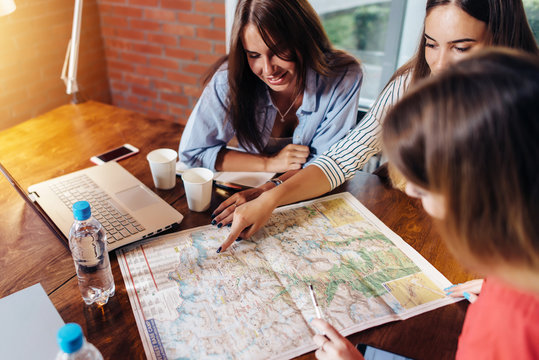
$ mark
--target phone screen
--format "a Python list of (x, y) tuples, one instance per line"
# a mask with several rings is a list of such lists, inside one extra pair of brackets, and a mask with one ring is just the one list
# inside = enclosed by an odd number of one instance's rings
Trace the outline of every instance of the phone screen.
[(356, 347), (362, 354), (366, 360), (412, 360), (412, 359), (383, 350), (370, 346), (363, 344), (358, 344)]
[(107, 162), (118, 158), (125, 155), (132, 153), (133, 151), (124, 146), (120, 147), (112, 150), (97, 157), (99, 159), (103, 161), (103, 162)]

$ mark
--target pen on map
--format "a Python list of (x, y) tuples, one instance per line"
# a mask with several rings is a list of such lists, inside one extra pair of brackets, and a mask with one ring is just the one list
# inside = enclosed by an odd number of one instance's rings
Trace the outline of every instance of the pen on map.
[(322, 314), (320, 308), (318, 304), (315, 296), (314, 291), (312, 284), (308, 284), (312, 301), (316, 312), (317, 318), (322, 319)]
[[(317, 302), (316, 298), (312, 284), (308, 284), (312, 301), (316, 312), (317, 318), (320, 319), (325, 320), (322, 316), (321, 310)], [(322, 334), (326, 339), (330, 340), (329, 339), (325, 333), (322, 333)]]

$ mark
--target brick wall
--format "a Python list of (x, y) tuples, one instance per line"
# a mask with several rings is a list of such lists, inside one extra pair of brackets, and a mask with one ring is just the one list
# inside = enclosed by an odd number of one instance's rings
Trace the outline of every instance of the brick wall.
[(201, 92), (200, 78), (210, 65), (226, 52), (225, 45), (225, 9), (224, 0), (97, 0), (99, 9), (112, 101), (114, 105), (138, 111), (152, 117), (161, 118), (185, 124), (190, 113)]
[[(41, 114), (58, 106), (68, 103), (71, 99), (65, 92), (65, 86), (60, 76), (67, 46), (71, 34), (74, 0), (15, 0), (17, 8), (14, 13), (0, 18), (0, 130)], [(97, 4), (95, 0), (84, 0), (78, 77), (81, 96), (105, 102), (110, 102), (110, 98)]]

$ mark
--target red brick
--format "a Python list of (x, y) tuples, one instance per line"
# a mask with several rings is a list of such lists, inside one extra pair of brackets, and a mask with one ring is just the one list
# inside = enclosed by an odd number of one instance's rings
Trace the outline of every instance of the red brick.
[(138, 85), (142, 87), (149, 87), (151, 82), (151, 78), (138, 76), (134, 74), (129, 73), (124, 75), (125, 82), (128, 83)]
[(145, 9), (144, 16), (147, 19), (153, 20), (168, 21), (175, 21), (176, 19), (176, 12), (172, 11), (157, 9)]
[(128, 91), (129, 87), (128, 84), (122, 82), (114, 81), (113, 83), (112, 81), (111, 87), (115, 89), (116, 91), (120, 91), (124, 92)]
[(197, 28), (196, 32), (197, 34), (197, 38), (202, 38), (214, 40), (225, 41), (226, 37), (225, 31), (224, 30), (220, 30), (201, 28)]
[(182, 86), (177, 84), (175, 84), (168, 82), (159, 80), (155, 80), (154, 83), (154, 88), (158, 91), (162, 91), (170, 93), (175, 93), (177, 94), (182, 93)]
[(201, 77), (197, 76), (187, 75), (182, 73), (176, 72), (169, 72), (171, 71), (167, 72), (166, 77), (168, 80), (173, 81), (180, 83), (185, 83), (194, 85), (195, 84), (199, 83), (199, 78)]
[(130, 42), (129, 42), (125, 40), (119, 39), (110, 38), (106, 37), (105, 39), (104, 37), (104, 44), (106, 48), (111, 48), (119, 50), (126, 50), (131, 48)]
[(108, 4), (120, 4), (118, 3), (125, 4), (126, 2), (126, 0), (103, 0), (100, 2)]
[(132, 87), (132, 92), (133, 94), (147, 97), (154, 98), (157, 96), (157, 92), (153, 91), (146, 87), (142, 87), (135, 85), (133, 86)]
[(112, 97), (112, 101), (113, 105), (124, 107), (124, 106), (121, 105), (125, 102), (125, 96), (120, 92), (116, 92), (113, 90), (111, 95)]
[(126, 18), (125, 17), (117, 16), (109, 16), (105, 15), (101, 17), (102, 21), (102, 26), (121, 27), (128, 27), (128, 22)]
[(149, 43), (157, 43), (170, 46), (175, 46), (177, 43), (177, 36), (168, 35), (154, 34), (147, 34), (147, 38)]
[(214, 28), (219, 29), (223, 29), (223, 31), (226, 27), (226, 22), (225, 17), (215, 16), (213, 18), (213, 24)]
[(188, 73), (192, 73), (201, 75), (205, 73), (208, 70), (209, 66), (203, 65), (193, 64), (189, 64), (183, 66), (182, 70)]
[(195, 31), (194, 27), (190, 26), (174, 24), (163, 24), (163, 32), (169, 34), (173, 34), (177, 35), (193, 37), (195, 35)]
[(225, 13), (225, 6), (224, 2), (222, 3), (218, 3), (199, 1), (195, 1), (195, 10), (198, 12), (208, 13), (211, 14), (224, 15)]
[(158, 6), (158, 0), (129, 0), (129, 4), (133, 5), (148, 6), (148, 7), (155, 6), (153, 7)]
[(123, 61), (126, 62), (131, 63), (140, 64), (144, 65), (148, 63), (148, 58), (144, 55), (142, 55), (134, 53), (127, 53), (123, 52), (121, 56)]
[(198, 55), (198, 59), (200, 63), (208, 64), (212, 64), (222, 57), (221, 55), (209, 54), (199, 53)]
[(137, 66), (136, 71), (137, 74), (144, 75), (156, 78), (164, 78), (165, 74), (166, 73), (162, 70), (154, 67), (144, 66)]
[(150, 65), (152, 65), (160, 68), (177, 69), (178, 69), (179, 65), (178, 66), (178, 61), (174, 60), (159, 58), (154, 58), (150, 57), (149, 61)]
[(176, 104), (183, 105), (187, 105), (189, 104), (189, 100), (186, 96), (173, 94), (167, 93), (161, 93), (160, 96), (161, 100), (162, 100)]
[(144, 32), (135, 30), (121, 29), (116, 29), (115, 34), (117, 36), (121, 38), (131, 39), (136, 40), (145, 40), (145, 36)]
[(107, 69), (109, 70), (107, 71), (109, 79), (114, 80), (121, 80), (123, 79), (123, 75), (122, 72), (115, 70), (111, 69)]
[(176, 48), (166, 48), (165, 51), (166, 56), (171, 57), (173, 57), (188, 60), (195, 60), (196, 58), (196, 54), (194, 51), (190, 51)]
[(112, 15), (119, 15), (129, 17), (142, 18), (144, 13), (144, 9), (138, 8), (128, 6), (114, 5), (109, 6), (111, 7), (106, 8), (105, 13), (108, 13)]
[(146, 54), (157, 55), (161, 55), (163, 51), (161, 46), (153, 45), (145, 43), (132, 43), (130, 47), (131, 50), (137, 52)]
[(183, 24), (184, 23), (205, 26), (211, 26), (212, 21), (212, 17), (207, 15), (202, 15), (193, 13), (179, 12), (178, 15), (178, 22)]
[(135, 67), (131, 64), (123, 61), (113, 60), (107, 59), (107, 65), (109, 69), (111, 69), (119, 71), (123, 73), (128, 72), (133, 72), (135, 71)]
[(159, 22), (149, 21), (144, 20), (132, 19), (130, 23), (132, 29), (140, 30), (155, 31), (159, 31), (161, 27), (161, 25)]
[(161, 7), (164, 8), (180, 10), (192, 10), (191, 0), (161, 0)]
[(208, 41), (204, 40), (193, 39), (181, 38), (180, 41), (180, 45), (183, 49), (184, 48), (203, 51), (209, 52), (212, 48), (212, 43)]
[(214, 48), (214, 52), (215, 54), (224, 55), (227, 53), (226, 48), (226, 44), (224, 43), (216, 43)]
[(164, 113), (168, 112), (168, 107), (169, 107), (168, 103), (162, 103), (155, 101), (153, 103), (153, 108), (159, 112), (160, 113)]

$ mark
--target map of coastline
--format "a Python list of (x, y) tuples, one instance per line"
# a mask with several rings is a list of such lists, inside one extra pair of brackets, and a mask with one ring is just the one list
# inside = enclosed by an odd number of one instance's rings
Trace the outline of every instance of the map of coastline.
[(446, 298), (442, 290), (450, 282), (399, 237), (391, 231), (350, 194), (343, 193), (277, 209), (266, 226), (251, 239), (237, 242), (226, 252), (217, 255), (216, 250), (228, 235), (228, 229), (205, 226), (159, 237), (147, 242), (118, 250), (120, 265), (147, 357), (153, 359), (186, 359), (190, 358), (243, 359), (290, 358), (315, 349), (311, 339), (314, 333), (308, 323), (316, 316), (307, 285), (312, 284), (325, 319), (346, 335), (390, 321), (403, 319), (456, 301)]

